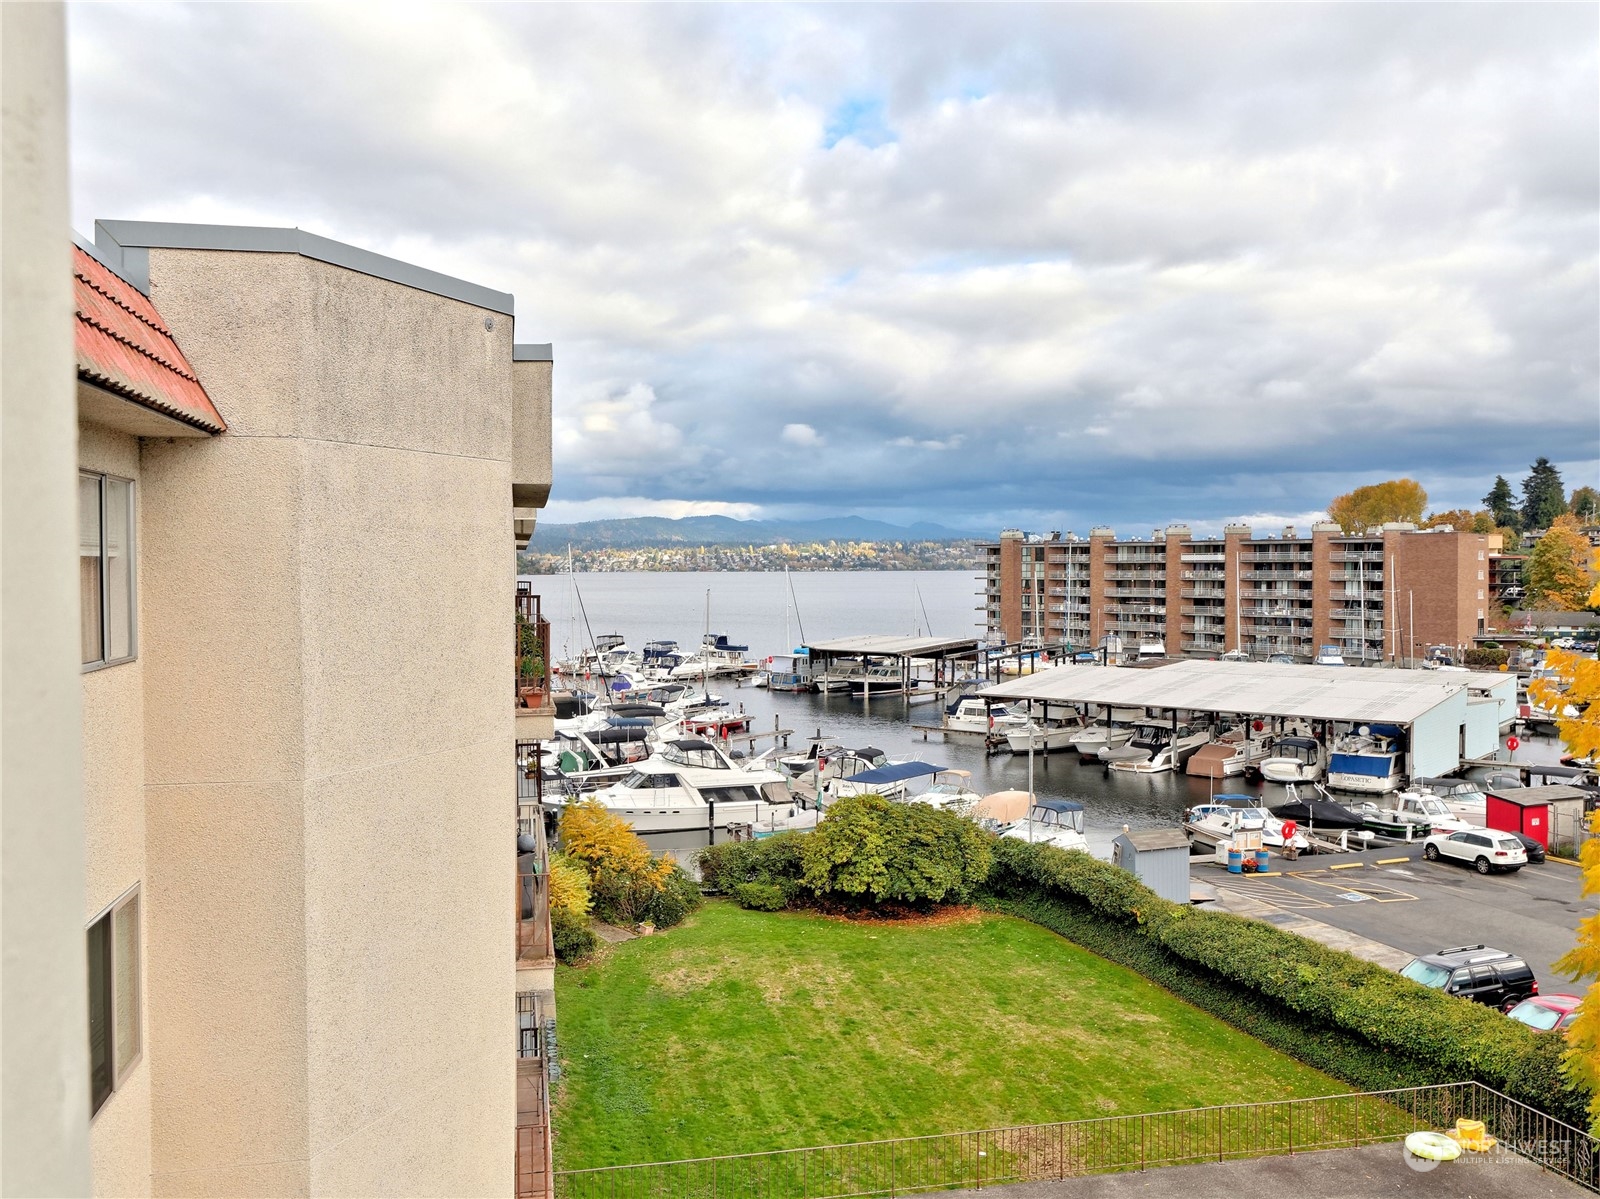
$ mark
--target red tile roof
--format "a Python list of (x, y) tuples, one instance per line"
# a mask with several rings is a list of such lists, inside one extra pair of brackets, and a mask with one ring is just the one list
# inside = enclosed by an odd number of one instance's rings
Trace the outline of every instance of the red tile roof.
[(76, 245), (73, 250), (76, 312), (75, 339), (78, 376), (128, 399), (211, 433), (224, 432), (226, 425), (151, 300)]

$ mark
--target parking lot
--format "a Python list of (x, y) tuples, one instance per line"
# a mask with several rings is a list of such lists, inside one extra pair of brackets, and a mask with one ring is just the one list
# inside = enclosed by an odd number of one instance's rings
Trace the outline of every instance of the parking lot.
[(1360, 953), (1361, 948), (1333, 930), (1393, 948), (1388, 956), (1367, 945), (1365, 955), (1386, 965), (1441, 948), (1482, 943), (1524, 956), (1545, 993), (1572, 990), (1572, 985), (1552, 964), (1572, 947), (1578, 921), (1600, 909), (1600, 902), (1579, 896), (1580, 870), (1556, 861), (1527, 866), (1515, 874), (1480, 876), (1467, 866), (1423, 860), (1420, 848), (1370, 851), (1359, 855), (1311, 856), (1295, 862), (1274, 861), (1274, 874), (1229, 876), (1225, 870), (1196, 862), (1192, 877), (1217, 888), (1219, 905)]

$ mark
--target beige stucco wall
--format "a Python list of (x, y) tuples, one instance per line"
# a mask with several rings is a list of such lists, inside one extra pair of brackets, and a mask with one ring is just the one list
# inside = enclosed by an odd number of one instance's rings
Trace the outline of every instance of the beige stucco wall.
[[(144, 903), (145, 856), (143, 667), (140, 658), (82, 674), (84, 817), (86, 881), (82, 917), (84, 925), (137, 885)], [(144, 1053), (93, 1118), (89, 1133), (95, 1195), (136, 1196), (150, 1194), (150, 1073), (148, 1052)], [(140, 443), (138, 437), (85, 422), (78, 429), (78, 466), (135, 480), (135, 512), (140, 510)], [(141, 937), (149, 924), (141, 913)], [(136, 550), (142, 546), (142, 535), (136, 531)], [(141, 962), (148, 951), (141, 943)], [(136, 627), (144, 627), (142, 611)]]
[(547, 502), (552, 482), (552, 415), (553, 363), (549, 361), (522, 361), (513, 364), (514, 413), (512, 471), (513, 485), (513, 503), (520, 508), (542, 508)]
[(150, 984), (156, 1193), (494, 1195), (510, 1191), (514, 1098), (511, 707), (513, 559), (508, 541), (512, 409), (510, 319), (472, 306), (292, 255), (151, 250), (152, 295), (230, 426), (229, 433), (203, 444), (145, 446), (145, 611), (161, 604), (173, 618), (147, 621), (144, 648), (151, 914)]
[(22, 1196), (81, 1195), (89, 1191), (87, 1011), (83, 926), (84, 832), (81, 783), (76, 451), (73, 382), (71, 265), (67, 207), (65, 55), (63, 13), (58, 4), (0, 4), (0, 649), (0, 1086), (0, 1194)]

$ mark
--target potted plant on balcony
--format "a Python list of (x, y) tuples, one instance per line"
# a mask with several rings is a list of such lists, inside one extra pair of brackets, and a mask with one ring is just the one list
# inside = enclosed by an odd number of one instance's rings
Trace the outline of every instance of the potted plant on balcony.
[(517, 703), (519, 707), (538, 708), (543, 706), (547, 696), (548, 678), (542, 645), (538, 628), (518, 611), (517, 621)]

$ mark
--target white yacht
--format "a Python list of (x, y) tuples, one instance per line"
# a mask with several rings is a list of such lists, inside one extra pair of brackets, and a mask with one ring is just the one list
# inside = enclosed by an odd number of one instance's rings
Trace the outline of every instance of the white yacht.
[(1347, 665), (1338, 646), (1333, 644), (1326, 644), (1320, 646), (1313, 662), (1314, 665), (1325, 666), (1343, 667)]
[(1237, 832), (1259, 832), (1263, 846), (1280, 850), (1292, 847), (1297, 853), (1309, 850), (1310, 842), (1296, 828), (1286, 840), (1283, 820), (1273, 815), (1253, 796), (1241, 794), (1221, 794), (1213, 797), (1209, 802), (1195, 805), (1185, 812), (1183, 826), (1194, 843), (1214, 848), (1217, 844), (1231, 840)]
[(1401, 781), (1401, 755), (1395, 738), (1363, 726), (1360, 730), (1342, 737), (1333, 744), (1328, 759), (1328, 784), (1331, 788), (1359, 793), (1381, 795), (1399, 788)]
[(671, 669), (671, 677), (676, 679), (736, 676), (756, 668), (757, 664), (745, 661), (749, 646), (731, 644), (725, 634), (706, 633), (698, 651)]
[(1449, 832), (1470, 830), (1481, 826), (1460, 817), (1438, 796), (1407, 791), (1393, 797), (1392, 807), (1372, 802), (1362, 803), (1358, 809), (1367, 828), (1384, 835), (1418, 839), (1433, 832)]
[(1027, 816), (1006, 828), (1002, 836), (1035, 844), (1045, 844), (1066, 850), (1074, 850), (1088, 853), (1091, 849), (1084, 833), (1084, 807), (1077, 802), (1058, 799), (1041, 799), (1036, 797), (1028, 810)]
[(990, 705), (980, 698), (968, 696), (958, 698), (946, 707), (944, 723), (945, 728), (981, 733), (994, 732), (1003, 733), (1026, 725), (1029, 719), (1026, 714), (1012, 711), (1003, 704)]
[(628, 821), (637, 832), (701, 832), (736, 824), (780, 829), (814, 827), (817, 813), (799, 806), (790, 795), (787, 776), (776, 770), (749, 768), (737, 763), (709, 742), (698, 738), (681, 738), (663, 744), (657, 753), (636, 764), (626, 778), (595, 794), (610, 811)]
[(1417, 778), (1412, 781), (1411, 788), (1402, 795), (1418, 793), (1439, 798), (1454, 815), (1478, 827), (1485, 827), (1487, 822), (1487, 794), (1479, 783), (1470, 779), (1454, 778)]
[(1132, 739), (1135, 730), (1131, 724), (1114, 722), (1090, 724), (1069, 738), (1069, 745), (1078, 752), (1082, 759), (1088, 761), (1095, 760), (1101, 751), (1107, 747), (1119, 748), (1125, 745)]
[(1322, 746), (1315, 738), (1298, 736), (1281, 736), (1274, 739), (1267, 755), (1256, 764), (1262, 778), (1268, 781), (1283, 784), (1314, 783), (1321, 779), (1325, 766), (1325, 754)]
[(945, 767), (920, 761), (886, 762), (882, 765), (868, 770), (857, 771), (848, 777), (835, 777), (824, 780), (820, 798), (824, 806), (833, 800), (871, 794), (897, 800), (909, 798), (912, 781), (923, 779), (935, 779), (946, 771)]
[(1084, 729), (1083, 721), (1079, 718), (1071, 721), (1036, 722), (1031, 720), (1020, 727), (1006, 728), (1005, 734), (1010, 751), (1014, 754), (1044, 753), (1075, 748), (1072, 739)]

